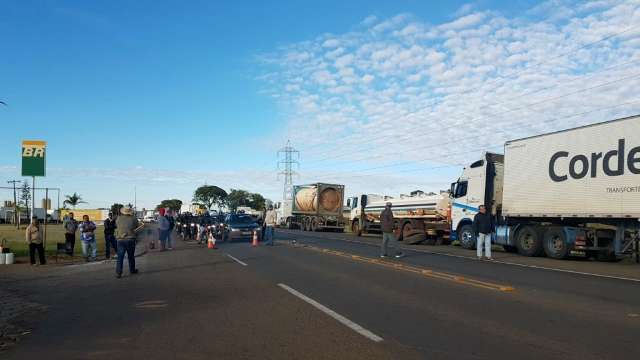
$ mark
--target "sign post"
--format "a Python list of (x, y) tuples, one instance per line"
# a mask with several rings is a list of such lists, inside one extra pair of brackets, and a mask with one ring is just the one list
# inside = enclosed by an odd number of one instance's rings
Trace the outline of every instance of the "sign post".
[[(35, 177), (42, 177), (46, 176), (46, 142), (39, 140), (24, 140), (22, 143), (22, 176), (27, 177), (32, 177), (32, 205), (31, 207), (30, 222), (35, 213)], [(45, 211), (45, 222), (46, 220), (46, 209)]]

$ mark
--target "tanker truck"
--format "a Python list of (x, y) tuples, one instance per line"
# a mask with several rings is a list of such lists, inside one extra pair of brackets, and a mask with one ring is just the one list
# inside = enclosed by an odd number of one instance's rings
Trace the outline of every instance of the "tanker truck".
[(398, 200), (386, 195), (364, 194), (348, 199), (347, 205), (351, 208), (350, 219), (350, 225), (353, 233), (360, 236), (364, 233), (381, 233), (380, 215), (388, 201), (392, 203), (392, 210), (396, 224), (396, 234), (399, 240), (411, 243), (422, 242), (433, 245), (448, 244), (450, 236), (450, 197), (448, 191), (444, 191), (437, 194), (425, 194), (421, 192), (414, 192), (411, 196), (401, 195)]
[(633, 243), (637, 244), (640, 228), (640, 115), (507, 142), (503, 154), (488, 153), (464, 169), (459, 179), (451, 185), (452, 205), (452, 238), (458, 239), (463, 247), (471, 249), (476, 245), (471, 221), (482, 203), (494, 217), (496, 226), (491, 241), (503, 246), (506, 251), (517, 252), (526, 256), (546, 256), (559, 259), (571, 256), (595, 257), (601, 260), (614, 260), (628, 252)]
[(306, 231), (318, 231), (325, 230), (344, 231), (345, 223), (343, 213), (344, 185), (318, 183), (306, 185), (295, 185), (293, 188), (293, 199), (290, 206), (285, 206), (283, 215), (285, 223), (285, 227), (291, 229), (298, 229)]

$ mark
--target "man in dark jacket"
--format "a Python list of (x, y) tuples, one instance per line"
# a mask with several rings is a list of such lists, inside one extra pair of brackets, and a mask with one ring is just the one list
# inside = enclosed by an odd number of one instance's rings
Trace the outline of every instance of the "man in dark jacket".
[(387, 248), (389, 243), (394, 250), (396, 258), (401, 258), (403, 255), (399, 249), (396, 237), (394, 233), (395, 222), (391, 208), (393, 203), (387, 201), (385, 208), (380, 215), (381, 229), (383, 234), (383, 238), (380, 257), (384, 259), (387, 255)]
[(493, 231), (493, 218), (491, 214), (487, 213), (485, 205), (479, 205), (479, 213), (475, 215), (473, 223), (473, 230), (477, 240), (476, 246), (477, 248), (477, 257), (481, 260), (483, 255), (482, 252), (483, 244), (485, 249), (485, 254), (488, 260), (492, 260), (491, 251), (491, 234)]
[(117, 242), (115, 237), (116, 221), (114, 217), (113, 213), (109, 212), (108, 217), (104, 222), (105, 247), (105, 255), (106, 259), (110, 259), (111, 249), (113, 248), (114, 253), (117, 253)]

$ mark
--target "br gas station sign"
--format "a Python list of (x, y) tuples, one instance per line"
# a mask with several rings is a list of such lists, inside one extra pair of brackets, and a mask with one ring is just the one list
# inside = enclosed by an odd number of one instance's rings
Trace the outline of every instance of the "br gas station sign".
[(42, 177), (46, 175), (46, 142), (37, 140), (26, 140), (22, 142), (22, 176), (35, 177)]

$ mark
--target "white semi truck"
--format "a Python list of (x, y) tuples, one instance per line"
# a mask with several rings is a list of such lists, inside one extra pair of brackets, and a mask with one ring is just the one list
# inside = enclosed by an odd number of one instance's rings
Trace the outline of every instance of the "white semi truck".
[(448, 244), (450, 237), (450, 197), (447, 191), (436, 194), (426, 194), (418, 192), (409, 196), (402, 195), (398, 198), (373, 194), (365, 194), (349, 198), (346, 205), (351, 208), (350, 219), (352, 232), (359, 236), (365, 233), (380, 233), (380, 215), (387, 202), (391, 202), (395, 221), (396, 234), (400, 240), (413, 243), (422, 242), (429, 244)]
[(472, 221), (480, 205), (484, 204), (496, 220), (493, 242), (502, 246), (507, 250), (527, 256), (545, 255), (558, 259), (570, 256), (593, 256), (603, 260), (613, 260), (628, 250), (632, 243), (638, 239), (640, 228), (640, 115), (507, 142), (504, 147), (504, 155), (489, 153), (464, 169), (459, 179), (451, 185), (452, 203), (451, 225), (452, 238), (458, 239), (464, 248), (475, 248), (475, 237), (472, 230)]

